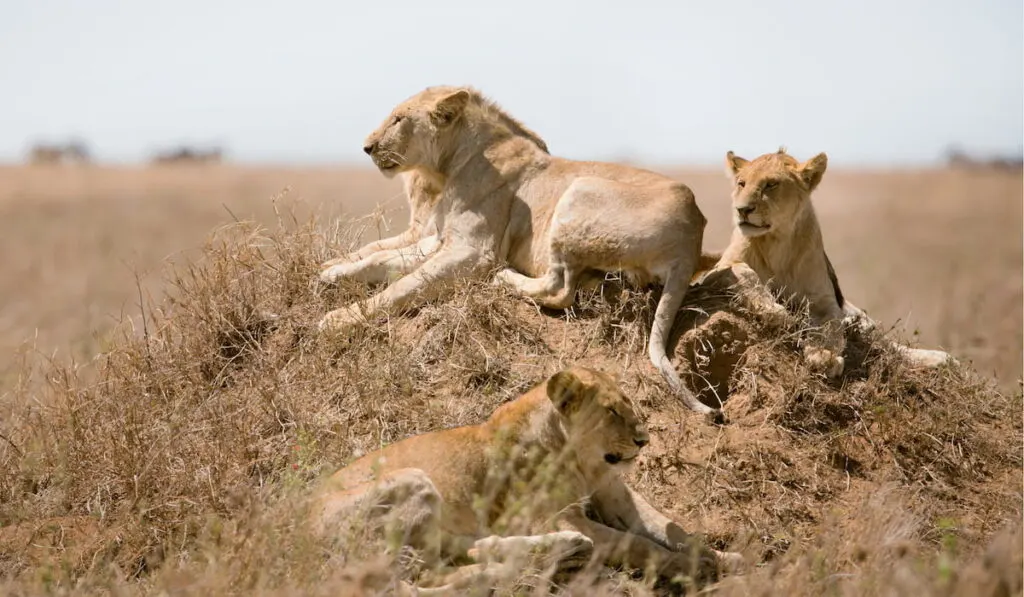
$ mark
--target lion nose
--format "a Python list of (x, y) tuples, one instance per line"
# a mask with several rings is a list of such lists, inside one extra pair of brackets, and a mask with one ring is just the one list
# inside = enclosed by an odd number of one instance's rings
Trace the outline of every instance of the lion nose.
[(363, 150), (367, 155), (371, 155), (375, 149), (376, 147), (376, 143), (365, 145), (364, 144)]
[(738, 206), (736, 209), (740, 216), (746, 217), (751, 213), (755, 211), (755, 206)]
[(649, 439), (645, 436), (646, 437), (635, 438), (633, 440), (635, 444), (638, 448), (642, 448), (649, 443)]

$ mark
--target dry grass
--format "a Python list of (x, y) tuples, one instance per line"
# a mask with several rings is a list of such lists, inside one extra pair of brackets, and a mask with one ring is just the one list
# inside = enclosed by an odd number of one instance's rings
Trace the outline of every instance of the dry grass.
[[(763, 566), (717, 585), (719, 594), (971, 594), (1002, 578), (1010, 594), (1020, 594), (1021, 399), (963, 367), (925, 374), (908, 370), (875, 338), (854, 338), (850, 369), (840, 382), (829, 383), (805, 370), (794, 350), (802, 321), (763, 322), (733, 306), (729, 297), (695, 291), (679, 321), (679, 366), (728, 393), (726, 427), (710, 427), (667, 394), (643, 351), (655, 292), (631, 292), (610, 283), (567, 313), (546, 313), (484, 284), (455, 284), (442, 302), (359, 329), (348, 341), (325, 342), (314, 332), (317, 319), (329, 308), (369, 292), (355, 283), (328, 290), (314, 283), (318, 262), (354, 241), (355, 233), (327, 239), (314, 222), (281, 210), (270, 230), (245, 222), (217, 230), (197, 259), (172, 270), (167, 299), (150, 302), (145, 320), (120, 328), (84, 376), (72, 366), (41, 364), (45, 388), (22, 382), (7, 398), (0, 442), (0, 575), (10, 593), (225, 594), (372, 594), (415, 572), (415, 561), (380, 556), (382, 545), (369, 538), (333, 546), (310, 533), (303, 521), (303, 499), (311, 482), (359, 454), (415, 433), (477, 421), (545, 375), (571, 363), (584, 362), (616, 371), (649, 420), (653, 441), (633, 473), (633, 483), (657, 506), (719, 545), (741, 550)], [(650, 585), (623, 572), (600, 570), (571, 580), (570, 593), (650, 595)], [(512, 580), (519, 591), (552, 588), (535, 575)], [(981, 557), (1000, 531), (1009, 535)]]
[[(87, 360), (104, 347), (103, 335), (124, 315), (138, 316), (137, 272), (145, 292), (162, 293), (160, 274), (167, 260), (187, 262), (212, 228), (240, 219), (271, 225), (276, 221), (269, 199), (287, 187), (325, 222), (332, 215), (365, 215), (382, 203), (399, 227), (404, 223), (405, 208), (399, 184), (367, 169), (298, 169), (185, 166), (161, 168), (61, 168), (0, 166), (0, 250), (7, 257), (0, 262), (0, 391), (16, 383), (20, 368), (14, 353), (28, 339), (29, 348), (46, 355)], [(1020, 173), (959, 170), (847, 172), (833, 168), (814, 197), (828, 248), (848, 297), (886, 325), (899, 325), (897, 332), (926, 346), (942, 346), (986, 375), (996, 375), (1003, 390), (1014, 391), (1022, 375), (1022, 217), (1022, 179)], [(705, 237), (708, 248), (723, 248), (729, 235), (728, 186), (722, 172), (661, 169), (690, 184), (710, 222)], [(374, 225), (366, 238), (390, 233), (385, 227)]]
[(275, 219), (270, 199), (290, 185), (308, 208), (328, 216), (369, 214), (377, 203), (390, 200), (390, 207), (403, 207), (400, 190), (374, 172), (306, 169), (299, 171), (182, 165), (163, 168), (0, 167), (0, 251), (5, 257), (0, 264), (0, 296), (4, 296), (0, 320), (0, 392), (16, 381), (19, 373), (15, 353), (28, 340), (28, 347), (45, 355), (87, 360), (105, 347), (103, 337), (122, 317), (139, 315), (138, 277), (146, 294), (160, 295), (163, 291), (162, 274), (167, 261), (183, 263), (199, 254), (198, 249), (212, 228), (240, 219), (272, 224)]
[[(153, 170), (0, 169), (0, 248), (23, 259), (5, 259), (0, 280), (6, 301), (0, 319), (0, 346), (9, 351), (36, 329), (41, 352), (62, 348), (55, 362), (13, 358), (1, 366), (0, 430), (0, 587), (11, 594), (371, 594), (416, 571), (414, 560), (391, 561), (372, 538), (332, 546), (305, 529), (301, 503), (312, 481), (361, 453), (412, 434), (476, 421), (557, 368), (582, 361), (617, 371), (649, 420), (653, 440), (635, 471), (633, 483), (658, 507), (719, 545), (742, 550), (762, 566), (716, 585), (720, 595), (1020, 594), (1021, 496), (1021, 176), (972, 172), (829, 174), (817, 199), (828, 247), (848, 297), (889, 324), (911, 311), (924, 345), (940, 343), (983, 373), (998, 372), (998, 384), (966, 367), (925, 375), (907, 370), (873, 338), (851, 338), (850, 370), (839, 383), (828, 383), (804, 370), (794, 349), (801, 321), (763, 322), (731, 305), (730, 297), (694, 292), (679, 323), (678, 362), (702, 397), (728, 396), (726, 427), (709, 427), (667, 395), (644, 353), (654, 292), (628, 292), (611, 283), (568, 313), (546, 313), (485, 285), (457, 284), (441, 303), (361, 329), (349, 342), (323, 343), (313, 331), (320, 313), (370, 291), (355, 284), (327, 290), (314, 283), (318, 262), (375, 231), (322, 232), (324, 214), (335, 214), (340, 200), (357, 215), (388, 196), (400, 208), (399, 188), (370, 173), (252, 171), (219, 167)], [(726, 185), (719, 174), (686, 173), (709, 219), (709, 246), (722, 246), (727, 232)], [(569, 593), (647, 595), (651, 587), (622, 572), (600, 570), (571, 580)], [(147, 316), (117, 325), (117, 313), (138, 314), (135, 268), (139, 270)], [(237, 223), (218, 229), (202, 249), (178, 253), (237, 216), (267, 224)], [(157, 266), (174, 253), (178, 266), (162, 281)], [(549, 588), (538, 576), (525, 576), (515, 586)], [(296, 189), (286, 200), (270, 201), (285, 183)], [(895, 228), (878, 228), (880, 214)]]

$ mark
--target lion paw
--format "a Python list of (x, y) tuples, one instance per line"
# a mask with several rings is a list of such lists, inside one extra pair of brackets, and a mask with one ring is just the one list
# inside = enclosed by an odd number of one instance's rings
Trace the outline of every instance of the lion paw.
[(349, 330), (360, 323), (366, 320), (355, 305), (351, 305), (331, 311), (324, 316), (319, 323), (318, 327), (319, 331), (324, 333), (341, 334)]
[(928, 349), (919, 349), (896, 345), (899, 351), (909, 363), (912, 366), (920, 368), (934, 368), (948, 364), (956, 366), (960, 363), (950, 354), (944, 351)]
[(811, 370), (815, 372), (822, 373), (829, 378), (835, 378), (842, 374), (845, 366), (845, 361), (843, 357), (836, 354), (831, 350), (815, 347), (806, 347), (804, 351), (804, 357), (805, 361)]
[(341, 262), (328, 265), (325, 264), (324, 268), (319, 275), (321, 282), (328, 284), (334, 284), (339, 280), (350, 275), (352, 271), (352, 264), (347, 262)]
[(341, 256), (334, 258), (330, 259), (321, 263), (320, 268), (321, 270), (350, 261), (347, 256)]
[(487, 537), (476, 540), (473, 544), (473, 547), (468, 550), (467, 554), (473, 561), (481, 561), (485, 554), (495, 551), (502, 538), (496, 535), (492, 535)]
[(720, 568), (723, 572), (730, 573), (738, 573), (746, 570), (748, 566), (748, 562), (742, 554), (737, 552), (725, 552), (714, 550)]
[(491, 281), (491, 286), (496, 287), (509, 287), (513, 285), (510, 276), (510, 272), (513, 273), (515, 272), (508, 267), (497, 272), (493, 277)]
[(698, 588), (719, 580), (720, 576), (719, 558), (709, 549), (703, 549), (688, 553), (673, 553), (671, 557), (662, 563), (658, 571), (659, 576), (669, 581), (669, 588), (673, 587), (680, 588), (690, 583), (695, 583)]

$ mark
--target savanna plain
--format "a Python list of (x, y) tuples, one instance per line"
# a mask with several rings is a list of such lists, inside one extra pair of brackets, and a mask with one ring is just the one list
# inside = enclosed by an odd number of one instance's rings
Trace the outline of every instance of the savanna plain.
[[(361, 453), (416, 433), (476, 422), (562, 366), (587, 363), (615, 371), (647, 419), (653, 438), (629, 479), (654, 505), (719, 547), (741, 551), (758, 566), (706, 589), (724, 595), (1012, 595), (1021, 593), (1022, 437), (1022, 172), (975, 168), (845, 170), (836, 163), (813, 196), (829, 255), (846, 296), (873, 317), (888, 337), (951, 352), (962, 364), (931, 372), (909, 371), (875, 338), (862, 338), (842, 380), (826, 381), (803, 368), (791, 338), (801, 323), (775, 328), (725, 301), (693, 292), (680, 316), (676, 358), (700, 390), (726, 398), (727, 425), (715, 426), (688, 412), (669, 393), (644, 353), (653, 290), (627, 291), (610, 282), (567, 312), (547, 312), (480, 282), (453, 286), (439, 302), (332, 343), (317, 338), (316, 321), (327, 310), (371, 292), (353, 283), (326, 289), (316, 282), (317, 264), (362, 242), (401, 231), (408, 217), (401, 186), (368, 169), (168, 165), (161, 167), (0, 166), (0, 590), (7, 594), (378, 594), (418, 575), (415, 554), (388, 555), (368, 536), (329, 545), (305, 528), (301, 501), (313, 481)], [(496, 589), (503, 594), (547, 593), (644, 595), (666, 591), (625, 570), (591, 569), (567, 579), (529, 570)], [(690, 185), (706, 218), (705, 249), (721, 250), (730, 233), (728, 183), (721, 169), (654, 167)]]

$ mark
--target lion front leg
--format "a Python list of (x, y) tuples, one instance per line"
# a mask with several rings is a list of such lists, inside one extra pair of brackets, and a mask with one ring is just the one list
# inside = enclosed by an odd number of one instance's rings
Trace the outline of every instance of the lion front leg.
[(392, 312), (432, 301), (439, 295), (443, 285), (463, 276), (477, 275), (491, 263), (482, 251), (467, 244), (444, 246), (431, 256), (421, 267), (394, 282), (384, 290), (370, 298), (330, 312), (321, 319), (319, 329), (325, 332), (340, 333), (355, 324), (372, 319), (383, 312)]
[[(933, 368), (948, 364), (955, 365), (959, 364), (958, 360), (947, 352), (941, 350), (913, 348), (896, 342), (890, 342), (893, 348), (898, 352), (905, 362), (914, 367), (927, 368)], [(864, 311), (846, 300), (843, 307), (846, 324), (857, 327), (864, 335), (877, 329), (877, 323)]]
[(742, 554), (735, 552), (724, 552), (713, 549), (700, 537), (687, 532), (677, 523), (657, 509), (639, 494), (618, 479), (607, 483), (595, 493), (594, 504), (600, 517), (605, 520), (621, 526), (621, 530), (643, 536), (672, 551), (681, 552), (697, 551), (715, 560), (719, 571), (730, 572), (739, 572), (747, 566)]
[(704, 274), (698, 282), (699, 286), (732, 292), (743, 307), (760, 316), (778, 325), (783, 325), (791, 317), (785, 306), (780, 303), (754, 270), (744, 263), (740, 262), (725, 266), (718, 267)]
[(403, 249), (411, 246), (420, 240), (420, 236), (417, 230), (411, 227), (397, 235), (371, 242), (354, 251), (339, 257), (321, 263), (321, 271), (340, 265), (355, 263), (367, 258), (380, 251)]
[(817, 311), (812, 307), (811, 316), (812, 323), (815, 327), (808, 331), (804, 339), (803, 351), (805, 362), (811, 370), (823, 374), (829, 378), (835, 378), (841, 375), (845, 368), (845, 360), (843, 356), (846, 345), (845, 327), (842, 311), (837, 308)]
[(583, 564), (591, 557), (594, 545), (588, 537), (577, 531), (559, 531), (538, 535), (506, 536), (505, 537), (494, 535), (477, 540), (468, 552), (469, 557), (477, 561), (487, 560), (506, 561), (521, 557), (540, 558), (559, 566), (564, 566), (568, 563)]
[(325, 269), (320, 274), (321, 282), (334, 283), (341, 279), (346, 278), (369, 284), (380, 284), (408, 274), (424, 263), (434, 253), (439, 249), (441, 243), (438, 235), (432, 235), (408, 247), (397, 249), (379, 251), (354, 262), (342, 262)]
[(659, 578), (703, 586), (718, 579), (718, 558), (707, 549), (694, 549), (682, 551), (673, 551), (642, 535), (617, 529), (577, 514), (569, 514), (560, 521), (563, 528), (578, 531), (593, 541), (595, 558), (604, 563), (613, 566), (623, 566), (655, 573)]

